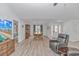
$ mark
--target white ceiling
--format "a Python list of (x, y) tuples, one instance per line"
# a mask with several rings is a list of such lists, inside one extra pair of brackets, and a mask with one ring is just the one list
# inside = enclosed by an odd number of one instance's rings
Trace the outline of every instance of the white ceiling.
[(60, 3), (58, 5), (54, 6), (53, 7), (53, 3), (11, 3), (6, 5), (11, 9), (12, 12), (16, 14), (19, 18), (24, 19), (34, 20), (33, 19), (36, 21), (37, 19), (37, 21), (40, 20), (45, 20), (43, 21), (47, 20), (50, 21), (48, 20), (52, 21), (51, 20), (55, 21), (56, 20), (61, 21), (72, 20), (73, 19), (74, 20), (79, 19), (79, 4), (77, 3), (62, 3), (64, 4)]

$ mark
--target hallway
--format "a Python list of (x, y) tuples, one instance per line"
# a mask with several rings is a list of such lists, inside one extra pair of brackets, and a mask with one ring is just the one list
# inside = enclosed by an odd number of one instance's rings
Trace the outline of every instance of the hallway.
[(49, 39), (45, 37), (42, 39), (38, 40), (34, 39), (32, 37), (29, 39), (27, 39), (19, 44), (18, 47), (17, 46), (15, 52), (10, 56), (55, 56), (58, 55), (54, 53), (49, 47)]

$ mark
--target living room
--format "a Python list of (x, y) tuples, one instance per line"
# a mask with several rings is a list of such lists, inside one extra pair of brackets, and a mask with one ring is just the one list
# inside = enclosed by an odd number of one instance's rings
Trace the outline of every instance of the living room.
[[(11, 28), (9, 25), (11, 32), (7, 30), (10, 36), (9, 37), (6, 35), (4, 35), (8, 37), (6, 38), (15, 39), (15, 49), (14, 49), (15, 51), (11, 54), (7, 53), (10, 55), (15, 56), (59, 56), (63, 55), (74, 56), (76, 55), (79, 56), (79, 41), (78, 34), (79, 36), (79, 32), (78, 28), (79, 30), (78, 24), (79, 26), (79, 12), (78, 14), (79, 10), (79, 3), (18, 3), (20, 4), (16, 3), (0, 3), (0, 8), (1, 6), (0, 13), (1, 17), (0, 22), (0, 24), (2, 24), (1, 22), (5, 23), (5, 19), (6, 21), (8, 20), (12, 22), (8, 25), (12, 24)], [(66, 53), (62, 53), (64, 52), (58, 50), (59, 51), (58, 53), (56, 52), (52, 49), (51, 48), (49, 44), (50, 44), (50, 40), (54, 40), (55, 38), (55, 40), (59, 39), (58, 35), (61, 34), (63, 34), (68, 35), (68, 39), (63, 38), (66, 40), (68, 40), (66, 47), (67, 49), (66, 48)], [(2, 26), (5, 24), (1, 25), (0, 30), (0, 34), (3, 34), (4, 36), (3, 32), (7, 31), (3, 29), (7, 28), (6, 29), (8, 28), (6, 26)], [(57, 49), (57, 47), (54, 48), (56, 51)], [(64, 46), (62, 47), (65, 47), (65, 45), (63, 44)], [(55, 45), (54, 44), (54, 46), (51, 47), (54, 47)], [(7, 54), (2, 54), (5, 55)], [(58, 44), (60, 43), (56, 43)], [(56, 46), (57, 46), (60, 47), (57, 45)], [(60, 51), (60, 55), (59, 53)], [(68, 55), (67, 53), (68, 51)], [(42, 48), (39, 48), (40, 47)]]

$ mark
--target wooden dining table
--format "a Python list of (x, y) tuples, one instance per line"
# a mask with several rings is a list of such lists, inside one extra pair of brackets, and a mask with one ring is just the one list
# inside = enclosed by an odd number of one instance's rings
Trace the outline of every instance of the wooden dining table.
[(41, 33), (39, 34), (34, 34), (34, 39), (43, 39), (43, 34)]

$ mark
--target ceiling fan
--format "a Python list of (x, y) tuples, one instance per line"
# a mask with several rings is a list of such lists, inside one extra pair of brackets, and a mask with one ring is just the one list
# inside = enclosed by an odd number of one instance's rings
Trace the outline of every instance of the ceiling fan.
[(59, 4), (57, 3), (53, 3), (53, 6), (57, 6)]
[[(56, 6), (60, 3), (53, 3), (53, 6)], [(65, 2), (63, 5), (64, 6), (66, 6)]]

